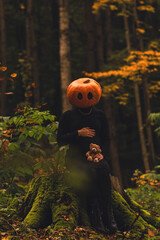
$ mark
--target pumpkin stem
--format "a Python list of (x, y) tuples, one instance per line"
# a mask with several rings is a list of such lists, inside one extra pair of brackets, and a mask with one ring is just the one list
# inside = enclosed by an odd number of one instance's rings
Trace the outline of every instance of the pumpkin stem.
[(88, 80), (86, 80), (82, 83), (89, 83), (90, 82), (89, 78)]

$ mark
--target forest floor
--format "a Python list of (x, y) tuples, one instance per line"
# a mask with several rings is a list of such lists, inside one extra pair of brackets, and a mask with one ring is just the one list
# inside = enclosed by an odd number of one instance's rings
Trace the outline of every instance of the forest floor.
[[(9, 185), (5, 182), (1, 182), (0, 187), (0, 240), (26, 240), (30, 239), (57, 240), (80, 240), (87, 239), (100, 240), (106, 239), (110, 240), (114, 239), (125, 240), (131, 239), (138, 240), (156, 240), (160, 239), (160, 229), (154, 232), (148, 229), (144, 232), (137, 232), (133, 229), (123, 232), (119, 231), (115, 234), (111, 235), (107, 234), (106, 235), (98, 233), (92, 229), (81, 226), (77, 226), (74, 230), (64, 229), (57, 231), (54, 230), (52, 224), (46, 228), (37, 230), (24, 226), (22, 219), (15, 217), (14, 218), (15, 206), (13, 203), (13, 199), (18, 199), (18, 204), (21, 205), (25, 196), (27, 189), (27, 185), (24, 186), (20, 185), (19, 186), (13, 183)], [(144, 208), (154, 215), (160, 217), (160, 174), (156, 174), (153, 172), (146, 174), (141, 174), (137, 171), (134, 175), (133, 180), (137, 182), (137, 187), (126, 189), (127, 193), (136, 201), (141, 204)]]

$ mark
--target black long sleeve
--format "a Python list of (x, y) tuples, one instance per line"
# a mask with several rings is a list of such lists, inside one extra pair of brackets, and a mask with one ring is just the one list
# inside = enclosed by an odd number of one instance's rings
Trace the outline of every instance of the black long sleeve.
[[(89, 151), (89, 147), (90, 143), (94, 143), (100, 146), (105, 159), (109, 158), (108, 157), (109, 142), (108, 135), (109, 137), (108, 131), (108, 127), (106, 118), (104, 112), (100, 110), (93, 108), (91, 114), (87, 115), (84, 115), (80, 113), (78, 109), (70, 110), (63, 113), (60, 119), (59, 123), (57, 139), (59, 146), (61, 146), (69, 144), (69, 157), (73, 156), (74, 154), (74, 159), (78, 157), (84, 160), (86, 160), (86, 152)], [(95, 136), (91, 138), (78, 136), (78, 130), (84, 128), (84, 127), (88, 127), (95, 130)]]
[(70, 115), (70, 111), (68, 111), (64, 113), (61, 117), (59, 123), (57, 138), (58, 145), (61, 146), (73, 143), (78, 137), (78, 130), (71, 130), (71, 132), (69, 132), (70, 127), (69, 127), (71, 123), (70, 120), (71, 122)]

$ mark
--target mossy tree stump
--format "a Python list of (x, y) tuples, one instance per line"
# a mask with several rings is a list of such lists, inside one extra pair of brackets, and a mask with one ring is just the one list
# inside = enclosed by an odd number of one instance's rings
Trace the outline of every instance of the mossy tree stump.
[[(81, 225), (89, 226), (89, 221), (86, 209), (82, 208), (79, 202), (79, 199), (72, 189), (71, 187), (67, 186), (63, 178), (55, 175), (50, 175), (48, 176), (42, 176), (32, 180), (29, 190), (20, 209), (19, 213), (24, 220), (24, 224), (32, 228), (42, 228), (48, 225), (53, 224), (55, 230), (67, 228), (71, 229), (75, 227), (79, 224), (79, 219), (81, 219)], [(138, 229), (140, 231), (144, 231), (147, 227), (153, 230), (160, 227), (160, 219), (152, 216), (147, 212), (142, 209), (142, 207), (135, 202), (130, 199), (127, 202), (117, 191), (113, 190), (112, 193), (112, 200), (113, 208), (115, 219), (120, 230), (128, 230), (132, 228)]]

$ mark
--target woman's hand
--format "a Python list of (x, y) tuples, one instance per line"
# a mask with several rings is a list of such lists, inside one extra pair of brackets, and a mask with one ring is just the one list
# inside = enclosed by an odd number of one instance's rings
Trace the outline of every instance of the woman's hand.
[(78, 136), (87, 137), (91, 137), (91, 138), (95, 136), (95, 130), (88, 127), (84, 127), (86, 128), (83, 128), (79, 130), (78, 131)]

